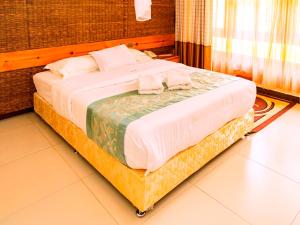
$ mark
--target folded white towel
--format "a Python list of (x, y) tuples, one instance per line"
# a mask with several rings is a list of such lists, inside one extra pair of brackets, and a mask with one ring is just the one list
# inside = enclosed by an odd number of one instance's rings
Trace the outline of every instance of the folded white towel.
[(152, 1), (150, 0), (134, 0), (135, 7), (136, 19), (138, 21), (146, 21), (151, 19), (151, 7)]
[(154, 94), (158, 95), (162, 93), (163, 91), (163, 89), (155, 89), (151, 90), (139, 90), (139, 94), (142, 95), (147, 95)]
[(140, 77), (139, 75), (138, 86), (138, 90), (139, 94), (159, 94), (163, 92), (164, 90), (163, 84), (162, 83), (162, 79), (160, 75), (141, 75)]
[(192, 87), (192, 82), (189, 74), (179, 70), (171, 70), (167, 72), (166, 77), (166, 83), (168, 87), (169, 90), (182, 89), (191, 89)]
[(183, 84), (179, 85), (175, 85), (167, 88), (169, 89), (167, 90), (188, 90), (192, 88), (192, 84)]

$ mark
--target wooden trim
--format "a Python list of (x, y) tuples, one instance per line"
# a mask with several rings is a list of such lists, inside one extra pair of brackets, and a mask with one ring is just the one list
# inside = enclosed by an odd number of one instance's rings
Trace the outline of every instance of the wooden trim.
[(180, 59), (179, 61), (179, 56), (172, 54), (168, 54), (166, 55), (158, 55), (158, 57), (156, 58), (161, 59), (171, 61), (179, 63)]
[(15, 116), (30, 112), (34, 111), (33, 108), (34, 107), (31, 107), (24, 109), (13, 112), (2, 114), (0, 114), (0, 120), (1, 120)]
[(171, 46), (175, 44), (175, 34), (167, 34), (165, 35), (161, 35), (142, 37), (131, 38), (114, 40), (99, 42), (82, 44), (72, 45), (57, 47), (38, 49), (20, 51), (12, 52), (0, 53), (0, 72), (10, 71), (46, 65), (47, 64), (58, 60), (64, 58), (75, 56), (85, 55), (89, 52), (115, 46), (121, 44), (125, 44), (129, 47), (135, 48), (140, 50), (158, 48), (162, 47)]
[(264, 88), (257, 86), (257, 93), (260, 94), (273, 98), (276, 98), (280, 100), (284, 100), (296, 103), (300, 103), (300, 97), (291, 94), (287, 94), (277, 91)]

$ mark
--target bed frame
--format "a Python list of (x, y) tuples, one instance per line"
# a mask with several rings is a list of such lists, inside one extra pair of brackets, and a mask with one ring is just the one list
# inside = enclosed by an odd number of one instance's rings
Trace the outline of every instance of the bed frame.
[(88, 138), (84, 132), (70, 121), (61, 116), (54, 111), (51, 105), (36, 93), (34, 95), (34, 111), (38, 114), (59, 134), (72, 146), (92, 165), (121, 193), (136, 207), (138, 216), (143, 216), (147, 210), (152, 208), (156, 202), (157, 202), (168, 193), (183, 181), (227, 148), (252, 130), (254, 121), (254, 113), (252, 109), (243, 116), (231, 121), (215, 132), (205, 138), (196, 145), (184, 150), (166, 162), (162, 167), (155, 171), (145, 175), (145, 170), (132, 169), (124, 165), (104, 150), (98, 147), (92, 140)]
[[(145, 176), (145, 170), (140, 170), (132, 169), (124, 165), (114, 158), (104, 150), (100, 148), (91, 140), (87, 137), (83, 131), (71, 122), (57, 114), (53, 109), (52, 106), (36, 93), (34, 95), (34, 110), (38, 114), (59, 134), (71, 145), (93, 166), (139, 210), (137, 215), (143, 216), (145, 211), (153, 207), (153, 205), (188, 177), (202, 167), (236, 141), (253, 129), (254, 113), (252, 109), (241, 118), (235, 119), (204, 139), (198, 144), (179, 153), (154, 172), (150, 173)], [(13, 52), (0, 53), (0, 72), (5, 72), (40, 66), (47, 64), (66, 57), (84, 55), (91, 51), (103, 49), (121, 44), (125, 44), (130, 47), (138, 49), (150, 49), (174, 46), (175, 42), (175, 34), (165, 34), (152, 36), (131, 38), (64, 46), (50, 48), (36, 49)]]

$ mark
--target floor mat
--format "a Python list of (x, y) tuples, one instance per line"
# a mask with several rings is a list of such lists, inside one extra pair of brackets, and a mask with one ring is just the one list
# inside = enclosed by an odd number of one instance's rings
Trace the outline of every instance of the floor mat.
[(255, 111), (254, 126), (255, 128), (251, 131), (255, 133), (259, 131), (283, 114), (295, 105), (295, 103), (284, 100), (278, 99), (273, 98), (258, 94), (256, 98), (255, 104), (253, 107)]

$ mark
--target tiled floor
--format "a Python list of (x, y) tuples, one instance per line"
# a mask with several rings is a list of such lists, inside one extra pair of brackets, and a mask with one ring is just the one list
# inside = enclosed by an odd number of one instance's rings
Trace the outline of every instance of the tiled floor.
[(123, 197), (79, 155), (57, 135), (37, 116), (33, 113), (29, 113), (9, 119), (0, 121), (0, 224), (31, 225), (64, 224), (77, 225), (144, 224), (182, 224), (225, 225), (246, 224), (269, 225), (300, 225), (300, 104), (296, 106), (263, 130), (256, 134), (241, 140), (183, 183), (161, 201), (142, 219), (136, 218), (134, 207)]

